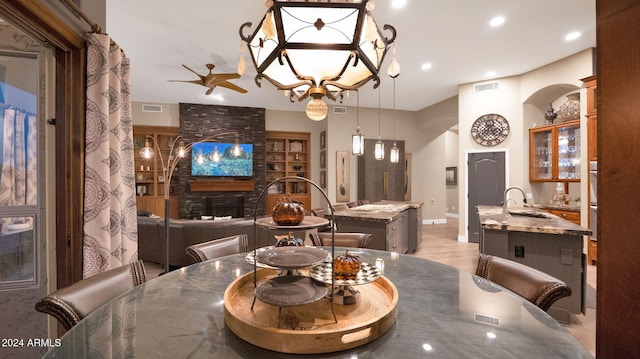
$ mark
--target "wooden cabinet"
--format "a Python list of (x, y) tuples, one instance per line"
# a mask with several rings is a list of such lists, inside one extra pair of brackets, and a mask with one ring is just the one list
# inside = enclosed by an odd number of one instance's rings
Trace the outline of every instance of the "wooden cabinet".
[[(134, 164), (137, 199), (137, 211), (147, 211), (159, 216), (164, 217), (165, 186), (164, 181), (163, 166), (166, 166), (170, 153), (173, 142), (179, 135), (179, 127), (155, 126), (133, 126), (134, 146)], [(170, 192), (174, 190), (177, 192), (178, 175), (177, 170), (172, 178), (172, 183), (169, 188), (170, 202), (170, 218), (179, 218), (178, 201), (178, 197)], [(154, 151), (154, 156), (148, 159), (143, 157), (140, 153), (140, 149), (145, 146), (147, 140)]]
[(586, 89), (587, 107), (586, 113), (588, 130), (588, 161), (597, 161), (597, 78), (595, 75), (582, 79), (582, 80)]
[[(279, 178), (295, 176), (307, 178), (311, 178), (310, 143), (310, 133), (305, 132), (266, 131), (266, 182), (268, 184)], [(287, 194), (294, 200), (302, 203), (303, 206), (308, 212), (311, 208), (311, 185), (306, 181), (292, 179), (277, 183), (268, 188), (265, 203), (265, 213), (270, 214), (276, 203)]]
[(559, 217), (572, 222), (578, 225), (581, 225), (580, 216), (580, 212), (578, 211), (569, 211), (554, 209), (546, 209), (544, 210)]
[(591, 238), (588, 242), (588, 264), (592, 265), (596, 265), (597, 259), (597, 241), (591, 240)]
[(530, 139), (530, 166), (529, 170), (531, 182), (580, 182), (580, 140), (581, 132), (579, 120), (576, 120), (552, 125), (534, 128), (529, 130)]
[(392, 252), (407, 253), (409, 248), (408, 239), (409, 236), (408, 229), (409, 224), (408, 211), (404, 211), (403, 213), (390, 222), (386, 224), (386, 250)]
[[(597, 80), (597, 76), (593, 75), (582, 80), (586, 89), (587, 105), (586, 115), (587, 119), (588, 141), (588, 161), (597, 161)], [(590, 238), (588, 245), (588, 262), (593, 265), (597, 262), (597, 241)], [(589, 188), (592, 188), (591, 180), (595, 177), (589, 176)], [(591, 190), (590, 192), (589, 203), (591, 204), (596, 200), (591, 198)], [(591, 210), (589, 213), (589, 223), (592, 223)]]

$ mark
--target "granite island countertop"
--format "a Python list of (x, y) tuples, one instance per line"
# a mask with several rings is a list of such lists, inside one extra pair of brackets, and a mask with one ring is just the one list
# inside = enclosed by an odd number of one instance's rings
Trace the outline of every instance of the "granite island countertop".
[(537, 208), (565, 211), (576, 212), (580, 212), (580, 206), (576, 205), (564, 205), (542, 204), (532, 204), (532, 207)]
[(482, 229), (490, 229), (506, 231), (511, 231), (568, 235), (590, 235), (592, 232), (588, 229), (554, 215), (541, 209), (534, 207), (513, 207), (509, 208), (510, 213), (503, 213), (503, 206), (496, 206), (478, 205), (478, 212)]
[(334, 216), (338, 218), (340, 217), (364, 221), (377, 222), (391, 222), (404, 212), (410, 208), (417, 208), (422, 205), (418, 202), (383, 201), (380, 202), (372, 203), (346, 209), (334, 212)]

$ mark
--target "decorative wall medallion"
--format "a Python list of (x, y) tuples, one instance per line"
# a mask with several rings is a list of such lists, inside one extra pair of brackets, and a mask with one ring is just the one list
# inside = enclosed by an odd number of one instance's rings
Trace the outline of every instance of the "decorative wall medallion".
[(479, 144), (485, 146), (494, 146), (499, 144), (505, 140), (510, 131), (509, 123), (503, 116), (496, 114), (485, 114), (476, 119), (471, 128), (471, 137)]

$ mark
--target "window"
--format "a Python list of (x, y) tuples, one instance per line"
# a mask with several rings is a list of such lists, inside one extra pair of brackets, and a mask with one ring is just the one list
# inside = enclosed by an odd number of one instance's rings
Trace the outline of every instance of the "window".
[(24, 288), (37, 285), (37, 251), (36, 240), (38, 213), (38, 187), (39, 167), (38, 160), (40, 131), (37, 117), (38, 97), (40, 82), (40, 73), (37, 53), (0, 50), (0, 134), (0, 168), (0, 289)]

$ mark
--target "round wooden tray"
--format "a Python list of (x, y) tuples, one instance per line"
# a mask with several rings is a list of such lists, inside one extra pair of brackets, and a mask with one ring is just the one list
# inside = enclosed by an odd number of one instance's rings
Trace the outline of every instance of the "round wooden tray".
[[(314, 303), (290, 307), (277, 307), (256, 300), (252, 311), (251, 307), (254, 300), (254, 273), (252, 272), (239, 278), (229, 285), (224, 294), (225, 322), (229, 329), (245, 341), (263, 348), (279, 352), (297, 354), (313, 354), (326, 353), (344, 350), (360, 346), (379, 338), (391, 328), (397, 319), (398, 292), (394, 284), (383, 276), (374, 282), (360, 286), (361, 298), (357, 304), (347, 306), (334, 304), (337, 324), (334, 320), (331, 308), (331, 301), (326, 298)], [(276, 276), (276, 271), (269, 269), (258, 269), (256, 273), (258, 282), (267, 280)]]

